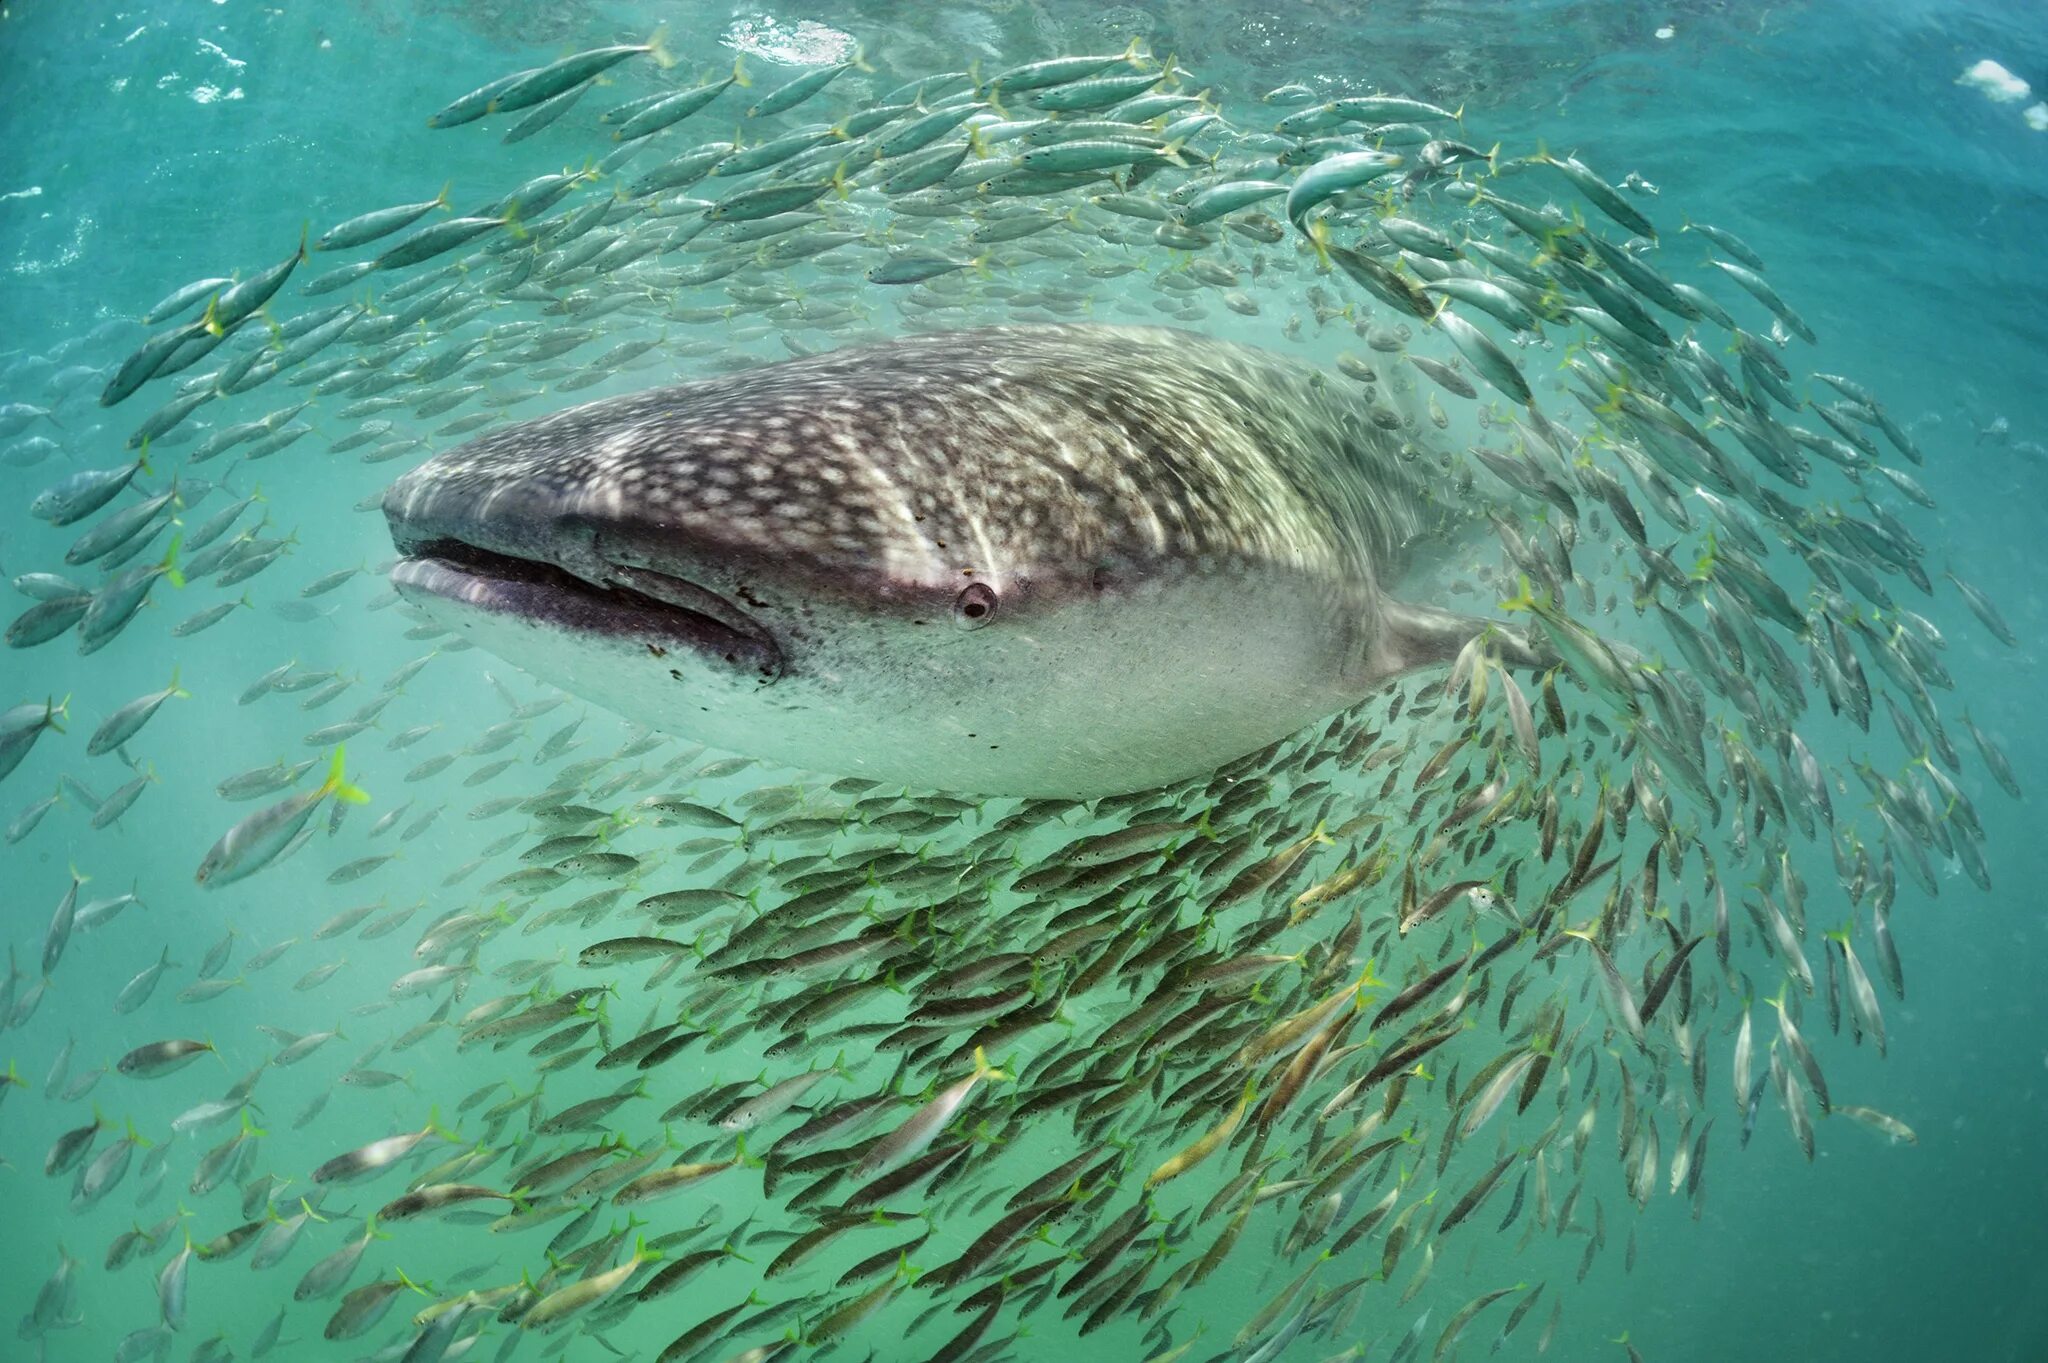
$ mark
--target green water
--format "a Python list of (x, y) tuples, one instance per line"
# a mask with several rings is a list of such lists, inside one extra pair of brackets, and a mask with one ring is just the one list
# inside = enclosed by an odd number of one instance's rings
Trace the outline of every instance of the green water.
[[(1588, 1236), (1499, 1230), (1513, 1187), (1503, 1185), (1462, 1228), (1412, 1244), (1380, 1283), (1379, 1231), (1316, 1272), (1314, 1292), (1370, 1278), (1285, 1348), (1283, 1359), (1391, 1356), (1425, 1310), (1420, 1350), (1479, 1293), (1546, 1285), (1500, 1357), (1533, 1357), (1555, 1302), (1549, 1357), (2034, 1359), (2048, 1354), (2048, 1285), (2033, 1263), (2044, 1200), (2048, 1012), (2037, 986), (2033, 807), (2001, 793), (1956, 718), (1968, 709), (2033, 795), (2048, 747), (2037, 717), (2037, 637), (2047, 620), (2031, 572), (2043, 504), (2040, 242), (2048, 229), (2038, 97), (1997, 103), (1956, 78), (1983, 57), (2048, 88), (2048, 46), (2028, 16), (2006, 5), (867, 5), (761, 14), (695, 4), (131, 6), (13, 3), (0, 8), (14, 94), (0, 111), (0, 401), (51, 409), (1, 441), (0, 565), (12, 576), (67, 569), (64, 550), (91, 521), (57, 528), (27, 509), (40, 490), (79, 469), (115, 466), (170, 377), (116, 407), (95, 404), (114, 367), (156, 329), (135, 320), (179, 283), (250, 275), (324, 229), (372, 208), (433, 198), (445, 183), (458, 213), (536, 176), (591, 167), (616, 149), (599, 113), (658, 90), (719, 77), (741, 51), (752, 82), (575, 189), (553, 216), (602, 200), (661, 160), (736, 129), (748, 102), (857, 48), (872, 71), (850, 69), (774, 129), (838, 121), (920, 76), (1119, 49), (1131, 38), (1185, 69), (1237, 128), (1263, 132), (1295, 107), (1260, 96), (1294, 81), (1323, 97), (1391, 90), (1462, 112), (1464, 137), (1503, 161), (1573, 151), (1614, 183), (1633, 172), (1657, 192), (1624, 191), (1661, 227), (1661, 267), (1705, 287), (1687, 218), (1736, 232), (1820, 339), (1784, 350), (1805, 396), (1807, 369), (1851, 375), (1877, 395), (1924, 448), (1936, 511), (1887, 500), (1915, 529), (1937, 589), (1898, 600), (1930, 617), (1957, 690), (1938, 696), (1980, 816), (1993, 893), (1936, 858), (1931, 898), (1901, 872), (1892, 921), (1907, 995), (1878, 984), (1888, 1056), (1828, 1029), (1821, 996), (1804, 1001), (1803, 1027), (1837, 1101), (1891, 1113), (1914, 1129), (1916, 1146), (1821, 1118), (1810, 1164), (1768, 1093), (1746, 1146), (1729, 1086), (1731, 1033), (1748, 992), (1762, 1056), (1781, 972), (1740, 906), (1732, 970), (1700, 950), (1691, 1041), (1708, 1049), (1704, 1102), (1694, 1100), (1665, 1015), (1639, 1060), (1583, 954), (1534, 972), (1524, 1008), (1550, 998), (1588, 1031), (1521, 1117), (1496, 1117), (1442, 1174), (1436, 1164), (1445, 1117), (1438, 1080), (1455, 1060), (1461, 1088), (1502, 1048), (1492, 1023), (1414, 1087), (1431, 1124), (1415, 1149), (1375, 1164), (1350, 1218), (1397, 1186), (1422, 1226), (1554, 1117), (1549, 1198), (1576, 1182), (1570, 1132), (1600, 1092), (1585, 1165), (1607, 1241), (1581, 1273)], [(602, 1033), (623, 1041), (687, 1001), (721, 1039), (657, 1069), (609, 1128), (651, 1154), (658, 1111), (711, 1086), (794, 1075), (853, 1052), (806, 1108), (882, 1090), (895, 1057), (873, 1053), (871, 1033), (764, 1054), (769, 1023), (692, 960), (593, 972), (574, 963), (589, 942), (638, 930), (626, 908), (685, 884), (774, 885), (772, 861), (824, 850), (841, 862), (896, 835), (773, 848), (771, 839), (711, 861), (672, 849), (707, 834), (642, 821), (614, 843), (653, 860), (613, 916), (531, 930), (551, 910), (603, 885), (486, 890), (538, 836), (487, 853), (526, 811), (469, 817), (484, 800), (538, 795), (564, 764), (642, 747), (640, 730), (574, 698), (519, 724), (504, 749), (409, 781), (418, 764), (558, 695), (507, 660), (449, 649), (407, 683), (347, 754), (372, 799), (283, 864), (217, 891), (192, 879), (206, 849), (239, 819), (283, 793), (232, 804), (214, 788), (277, 759), (319, 758), (304, 739), (375, 697), (385, 677), (444, 643), (385, 597), (391, 546), (376, 505), (391, 478), (468, 436), (438, 433), (496, 396), (423, 418), (403, 407), (357, 418), (285, 377), (218, 401), (151, 447), (152, 493), (212, 434), (312, 396), (301, 439), (262, 462), (211, 459), (185, 474), (223, 483), (158, 529), (147, 563), (178, 533), (261, 487), (238, 529), (296, 539), (275, 566), (233, 588), (158, 584), (149, 606), (105, 648), (81, 655), (70, 637), (0, 655), (0, 706), (70, 696), (68, 733), (49, 733), (3, 782), (10, 820), (70, 775), (98, 798), (147, 771), (156, 777), (112, 828), (74, 791), (0, 856), (20, 1000), (42, 977), (45, 924), (72, 882), (82, 903), (134, 887), (143, 904), (69, 943), (34, 1013), (0, 1033), (24, 1083), (0, 1105), (0, 1177), (14, 1202), (0, 1318), (23, 1319), (66, 1252), (81, 1262), (55, 1325), (30, 1322), (5, 1356), (108, 1359), (162, 1317), (155, 1276), (183, 1243), (296, 1210), (321, 1162), (439, 1111), (460, 1144), (430, 1142), (402, 1170), (336, 1189), (281, 1264), (252, 1273), (248, 1252), (191, 1267), (187, 1315), (164, 1356), (246, 1358), (281, 1308), (280, 1358), (402, 1356), (413, 1312), (466, 1289), (507, 1288), (550, 1271), (546, 1230), (492, 1232), (486, 1216), (394, 1226), (350, 1286), (401, 1270), (432, 1289), (346, 1342), (321, 1337), (336, 1300), (293, 1302), (298, 1278), (413, 1177), (480, 1143), (501, 1156), (476, 1182), (570, 1145), (531, 1137), (538, 1117), (611, 1089), (595, 1055), (548, 1076), (535, 1113), (491, 1109), (540, 1077), (526, 1046), (456, 1048), (460, 1018), (490, 998), (525, 992), (506, 964), (560, 958), (540, 994), (611, 981)], [(1159, 321), (1269, 347), (1330, 368), (1342, 354), (1391, 365), (1310, 289), (1386, 324), (1403, 320), (1334, 274), (1290, 230), (1277, 245), (1232, 236), (1211, 257), (1237, 263), (1256, 316), (1176, 286), (1195, 256), (1141, 238), (968, 268), (940, 286), (962, 306), (925, 315), (862, 277), (884, 249), (933, 240), (972, 259), (964, 225), (895, 216), (867, 185), (824, 206), (871, 238), (785, 268), (760, 259), (738, 278), (786, 290), (774, 302), (735, 298), (729, 281), (629, 284), (632, 306), (605, 313), (607, 277), (574, 308), (497, 295), (488, 313), (421, 323), (435, 345), (514, 318), (593, 333), (504, 420), (932, 324)], [(1030, 1066), (1111, 1021), (1158, 981), (1113, 980), (997, 1062), (1023, 1067), (1015, 1082), (988, 1081), (954, 1132), (971, 1146), (956, 1182), (884, 1205), (930, 1224), (905, 1266), (926, 1272), (966, 1250), (1007, 1196), (1071, 1156), (1129, 1149), (1086, 1212), (1048, 1230), (1044, 1254), (1078, 1252), (1140, 1200), (1145, 1173), (1228, 1114), (1238, 1078), (1189, 1112), (1160, 1096), (1229, 1056), (1176, 1055), (1170, 1080), (1083, 1131), (1060, 1118), (1003, 1124), (1040, 1085)], [(820, 1320), (882, 1279), (836, 1287), (855, 1261), (927, 1224), (859, 1229), (805, 1267), (763, 1282), (783, 1231), (812, 1225), (736, 1168), (642, 1210), (599, 1201), (575, 1244), (626, 1232), (595, 1267), (623, 1261), (636, 1236), (708, 1222), (682, 1253), (743, 1231), (746, 1260), (723, 1261), (673, 1295), (550, 1334), (475, 1315), (470, 1357), (654, 1358), (683, 1330), (759, 1291), (797, 1305), (752, 1333), (715, 1332), (698, 1354), (717, 1361), (792, 1334), (810, 1354)], [(1315, 1259), (1283, 1248), (1300, 1209), (1282, 1189), (1260, 1204), (1223, 1269), (1141, 1319), (1143, 1299), (1082, 1338), (1069, 1299), (1014, 1294), (973, 1357), (1252, 1357), (1261, 1335), (1232, 1342)], [(464, 92), (513, 71), (661, 28), (675, 67), (625, 59), (547, 128), (508, 147), (513, 114), (437, 131), (425, 118)], [(810, 800), (844, 804), (813, 776), (758, 766), (695, 775), (719, 754), (651, 737), (643, 750), (586, 777), (578, 797), (608, 813), (667, 792), (745, 813), (751, 792), (796, 781)], [(1914, 754), (1879, 709), (1867, 735), (1829, 710), (1812, 675), (1801, 732), (1832, 774), (1835, 815), (1881, 848), (1864, 760), (1899, 777)], [(1158, 1217), (1110, 1276), (1160, 1250), (1146, 1289), (1201, 1254), (1230, 1213), (1195, 1215), (1240, 1167), (1242, 1140), (1150, 1200)], [(912, 1279), (835, 1349), (841, 1358), (931, 1358), (968, 1319)], [(504, 904), (520, 920), (490, 937), (458, 988), (390, 998), (436, 918)], [(100, 1116), (153, 1143), (96, 1205), (73, 1206), (76, 1172), (49, 1176), (53, 1142)], [(256, 1071), (246, 1157), (204, 1194), (193, 1169), (242, 1118), (170, 1139), (173, 1119)], [(1662, 1176), (1639, 1214), (1616, 1161), (1616, 1058), (1662, 1139)], [(1821, 931), (1868, 918), (1843, 889), (1826, 843), (1789, 839), (1818, 971)], [(1692, 858), (1666, 891), (1705, 922), (1698, 847), (1715, 851), (1733, 902), (1776, 871), (1733, 851), (1731, 823), (1685, 839)], [(1583, 618), (1646, 650), (1669, 649), (1630, 608), (1624, 567), (1600, 539), (1578, 565), (1617, 606)], [(1448, 449), (1492, 438), (1468, 404), (1417, 379), (1394, 402)], [(132, 1048), (172, 1036), (209, 1040), (221, 1054), (154, 1081), (115, 1074), (63, 1096)], [(977, 906), (955, 962), (1041, 940), (1004, 929), (1034, 898), (1007, 883)], [(1466, 919), (1373, 960), (1391, 988), (1500, 924)], [(389, 274), (310, 299), (298, 291), (342, 253), (313, 255), (277, 296), (269, 320), (379, 300)], [(307, 690), (236, 703), (255, 678), (287, 661), (361, 681), (311, 713)], [(207, 951), (232, 930), (227, 981), (259, 950), (296, 943), (242, 985), (206, 1002), (179, 1002)], [(167, 684), (169, 702), (116, 756), (86, 757), (85, 742), (116, 706)], [(1591, 421), (1559, 395), (1570, 332), (1513, 351), (1547, 410)], [(1512, 581), (1489, 543), (1443, 567), (1486, 614)], [(1500, 188), (1535, 203), (1554, 199), (1618, 240), (1627, 235), (1536, 168), (1510, 168)], [(1703, 1197), (1669, 1193), (1679, 1131), (1714, 1121)], [(1557, 878), (1525, 819), (1501, 835), (1526, 897)], [(667, 1122), (666, 1139), (703, 1161), (734, 1151), (714, 1111)], [(1003, 857), (1049, 858), (1077, 829), (1116, 828), (1123, 813), (1074, 811)], [(912, 835), (945, 856), (1016, 807), (1010, 799)], [(2019, 638), (2007, 648), (1940, 579), (1949, 567), (1986, 590)], [(352, 906), (414, 915), (388, 935), (312, 940)], [(191, 1212), (155, 1247), (108, 1271), (107, 1245), (131, 1226)], [(1455, 733), (1450, 709), (1384, 727), (1419, 759)], [(258, 1026), (344, 1034), (290, 1068), (270, 1064), (281, 1042)], [(167, 948), (175, 966), (143, 1007), (114, 1012), (113, 998)], [(1485, 1356), (1518, 1292), (1484, 1309), (1450, 1350)], [(188, 639), (170, 628), (205, 606), (250, 593), (251, 607)], [(1340, 782), (1332, 826), (1373, 805), (1381, 773)], [(1460, 236), (1472, 221), (1433, 189), (1408, 210)], [(1327, 949), (1344, 905), (1285, 938), (1284, 951)], [(1857, 510), (1826, 467), (1792, 500)], [(1259, 827), (1268, 851), (1310, 831), (1287, 805)], [(962, 1078), (964, 1063), (920, 1064), (909, 1098)], [(584, 386), (599, 355), (640, 338), (657, 344)], [(1772, 320), (1737, 288), (1714, 293), (1759, 331)], [(1703, 551), (1700, 538), (1657, 528), (1683, 570)], [(537, 750), (580, 716), (573, 753), (544, 763)], [(1638, 920), (1629, 978), (1665, 943)], [(331, 883), (357, 857), (400, 851), (357, 882)], [(299, 589), (337, 568), (365, 571), (310, 601)], [(368, 445), (331, 450), (380, 416), (398, 427)], [(1593, 797), (1556, 778), (1575, 829)], [(1325, 851), (1291, 893), (1352, 862)], [(380, 1088), (339, 1083), (359, 1066), (400, 1077)], [(1417, 354), (1457, 353), (1414, 318)], [(1089, 193), (1017, 200), (1061, 215)], [(1741, 724), (1739, 704), (1711, 695), (1710, 722)], [(420, 437), (384, 463), (360, 458), (384, 440)], [(676, 248), (654, 264), (683, 271), (708, 257)], [(1441, 672), (1407, 683), (1403, 698), (1440, 693)], [(1364, 902), (1391, 915), (1398, 874)], [(1328, 1135), (1275, 1137), (1285, 1157)], [(416, 725), (432, 732), (401, 752), (386, 744)]]

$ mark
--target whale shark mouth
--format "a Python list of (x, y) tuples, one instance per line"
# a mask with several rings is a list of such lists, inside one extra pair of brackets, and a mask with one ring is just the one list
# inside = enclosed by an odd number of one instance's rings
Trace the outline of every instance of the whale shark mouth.
[(512, 555), (449, 537), (399, 545), (405, 555), (390, 572), (391, 585), (403, 596), (414, 601), (441, 600), (491, 615), (505, 616), (580, 635), (636, 643), (660, 658), (679, 648), (723, 670), (770, 684), (783, 674), (784, 656), (773, 634), (726, 599), (684, 579), (649, 569), (608, 563), (601, 565), (601, 581), (590, 580), (551, 562)]

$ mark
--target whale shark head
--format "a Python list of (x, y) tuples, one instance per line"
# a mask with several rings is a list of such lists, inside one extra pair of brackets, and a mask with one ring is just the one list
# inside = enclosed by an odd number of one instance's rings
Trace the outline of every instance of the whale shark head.
[(1052, 325), (924, 335), (594, 403), (487, 434), (405, 474), (383, 501), (400, 559), (392, 582), (409, 602), (526, 670), (650, 727), (812, 770), (971, 793), (1079, 796), (1139, 789), (1202, 773), (1360, 699), (1388, 675), (1442, 655), (1452, 634), (1389, 601), (1382, 590), (1442, 513), (1424, 494), (1446, 476), (1442, 462), (1375, 425), (1372, 410), (1317, 371), (1243, 347), (1160, 329)]

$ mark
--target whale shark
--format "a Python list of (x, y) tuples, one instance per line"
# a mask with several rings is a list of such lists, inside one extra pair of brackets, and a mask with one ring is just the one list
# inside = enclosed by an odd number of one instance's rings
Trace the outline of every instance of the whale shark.
[(1172, 329), (1099, 325), (1019, 325), (913, 335), (604, 400), (488, 432), (403, 474), (382, 501), (399, 559), (391, 583), (414, 607), (532, 674), (650, 728), (810, 770), (968, 794), (1090, 798), (1196, 778), (1379, 692), (1393, 677), (1452, 658), (1489, 624), (1398, 595), (1402, 583), (1472, 524), (1451, 461), (1323, 369), (1248, 346)]

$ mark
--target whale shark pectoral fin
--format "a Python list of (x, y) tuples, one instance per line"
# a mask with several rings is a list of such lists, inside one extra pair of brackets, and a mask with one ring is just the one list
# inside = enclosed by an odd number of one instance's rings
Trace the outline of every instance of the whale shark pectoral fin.
[(1520, 667), (1548, 667), (1558, 661), (1546, 646), (1505, 622), (1387, 598), (1382, 602), (1380, 638), (1376, 641), (1372, 669), (1376, 679), (1387, 679), (1436, 664), (1452, 662), (1474, 638), (1485, 633), (1501, 661)]

